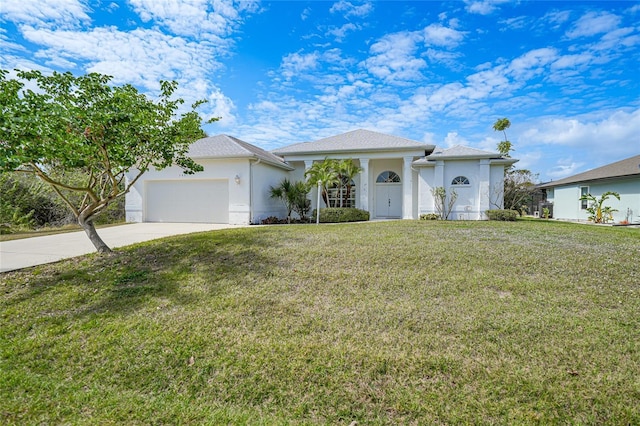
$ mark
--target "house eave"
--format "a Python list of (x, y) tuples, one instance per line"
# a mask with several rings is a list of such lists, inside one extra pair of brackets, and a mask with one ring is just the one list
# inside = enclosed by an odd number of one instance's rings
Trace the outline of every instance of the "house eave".
[(256, 161), (262, 163), (268, 164), (277, 167), (282, 168), (288, 171), (292, 171), (296, 169), (285, 162), (278, 162), (266, 159), (257, 155), (248, 154), (239, 156), (237, 155), (231, 155), (227, 156), (223, 155), (209, 156), (197, 156), (191, 157), (196, 163), (198, 159), (219, 160), (219, 159), (230, 160), (243, 160)]
[(272, 153), (279, 156), (312, 156), (335, 155), (344, 155), (352, 153), (354, 154), (371, 153), (405, 152), (426, 152), (431, 151), (436, 147), (433, 145), (419, 145), (421, 146), (403, 147), (373, 148), (352, 148), (343, 150), (337, 149), (316, 150), (310, 151), (284, 151), (274, 150)]
[(602, 182), (607, 182), (615, 180), (623, 180), (640, 179), (640, 173), (636, 173), (634, 174), (630, 174), (597, 178), (581, 180), (572, 180), (564, 182), (562, 180), (549, 182), (537, 185), (536, 187), (540, 189), (554, 188), (558, 187), (579, 185), (586, 184), (590, 184)]
[(415, 161), (412, 165), (416, 167), (432, 167), (436, 165), (438, 161), (463, 160), (489, 160), (491, 165), (513, 165), (520, 160), (508, 158), (493, 158), (489, 156), (484, 157), (482, 156), (447, 156), (445, 157), (428, 158), (428, 157)]

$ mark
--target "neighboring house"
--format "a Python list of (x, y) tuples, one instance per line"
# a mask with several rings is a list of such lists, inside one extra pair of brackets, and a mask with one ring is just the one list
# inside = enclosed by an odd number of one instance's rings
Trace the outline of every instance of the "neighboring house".
[[(145, 173), (127, 196), (126, 207), (128, 221), (137, 222), (206, 222), (240, 224), (257, 223), (269, 216), (285, 217), (286, 213), (280, 201), (269, 198), (269, 188), (277, 185), (285, 176), (292, 181), (305, 180), (305, 171), (315, 162), (328, 158), (353, 160), (362, 170), (354, 179), (348, 205), (369, 211), (372, 218), (418, 218), (420, 214), (437, 212), (431, 190), (437, 186), (445, 187), (449, 194), (453, 188), (459, 194), (450, 219), (480, 220), (487, 209), (502, 207), (502, 187), (505, 167), (518, 161), (502, 157), (498, 154), (464, 147), (456, 147), (446, 150), (436, 150), (435, 146), (395, 136), (364, 130), (354, 131), (316, 141), (295, 144), (280, 148), (270, 153), (233, 137), (220, 135), (199, 140), (192, 145), (188, 155), (204, 166), (204, 172), (184, 176), (178, 167)], [(317, 187), (311, 193), (312, 208), (316, 208)], [(330, 196), (337, 196), (337, 191), (330, 191)]]
[(546, 192), (547, 202), (553, 203), (553, 217), (557, 219), (582, 221), (586, 221), (589, 215), (587, 211), (588, 202), (580, 199), (582, 195), (589, 194), (599, 199), (606, 191), (617, 192), (620, 196), (620, 201), (613, 197), (606, 200), (604, 205), (619, 210), (613, 214), (614, 223), (626, 220), (630, 222), (638, 222), (640, 218), (640, 155), (632, 157), (556, 181), (545, 183), (537, 186)]

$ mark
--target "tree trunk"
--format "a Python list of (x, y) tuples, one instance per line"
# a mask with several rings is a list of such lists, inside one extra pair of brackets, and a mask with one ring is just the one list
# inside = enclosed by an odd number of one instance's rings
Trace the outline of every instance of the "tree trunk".
[(105, 254), (111, 254), (112, 251), (101, 238), (98, 234), (96, 230), (94, 225), (93, 220), (83, 221), (85, 220), (78, 219), (79, 224), (81, 225), (90, 240), (95, 247), (98, 253)]

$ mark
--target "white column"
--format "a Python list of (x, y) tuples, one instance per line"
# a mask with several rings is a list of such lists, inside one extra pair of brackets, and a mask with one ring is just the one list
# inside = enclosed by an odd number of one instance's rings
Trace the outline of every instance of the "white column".
[(369, 159), (360, 158), (359, 160), (360, 166), (362, 170), (360, 174), (360, 186), (359, 190), (360, 204), (359, 208), (366, 211), (369, 211), (369, 194), (368, 190), (369, 178)]
[(491, 191), (494, 189), (491, 187), (490, 176), (490, 160), (486, 159), (480, 159), (480, 167), (477, 199), (478, 197), (478, 215), (477, 219), (481, 220), (484, 219), (485, 211), (491, 208), (490, 205)]
[[(434, 169), (434, 176), (432, 189), (440, 187), (445, 187), (444, 182), (444, 161), (440, 160), (436, 162)], [(432, 212), (437, 213), (435, 197), (431, 193), (431, 206)]]
[[(316, 198), (316, 195), (320, 194), (319, 193), (319, 192), (316, 193), (316, 188), (312, 188), (310, 192), (311, 200), (311, 211), (315, 208), (319, 208), (319, 204), (315, 202)], [(313, 160), (304, 160), (305, 168), (305, 181), (308, 181), (308, 178), (306, 176), (306, 172), (311, 168), (313, 164)]]
[(402, 184), (403, 190), (403, 219), (413, 219), (413, 187), (412, 172), (411, 165), (413, 161), (413, 156), (403, 157), (403, 180)]
[(434, 173), (434, 188), (437, 187), (444, 187), (444, 161), (440, 161), (442, 160), (436, 162)]
[(304, 160), (305, 168), (305, 172), (311, 168), (313, 164), (313, 160)]

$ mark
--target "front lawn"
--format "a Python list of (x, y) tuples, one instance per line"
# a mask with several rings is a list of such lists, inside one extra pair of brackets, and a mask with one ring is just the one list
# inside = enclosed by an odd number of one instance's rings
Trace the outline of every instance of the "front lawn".
[(169, 238), (119, 249), (115, 257), (88, 256), (0, 276), (0, 424), (254, 424), (484, 424), (640, 424), (640, 230), (537, 221), (507, 223), (481, 222), (398, 221), (337, 225), (258, 227), (219, 231)]

